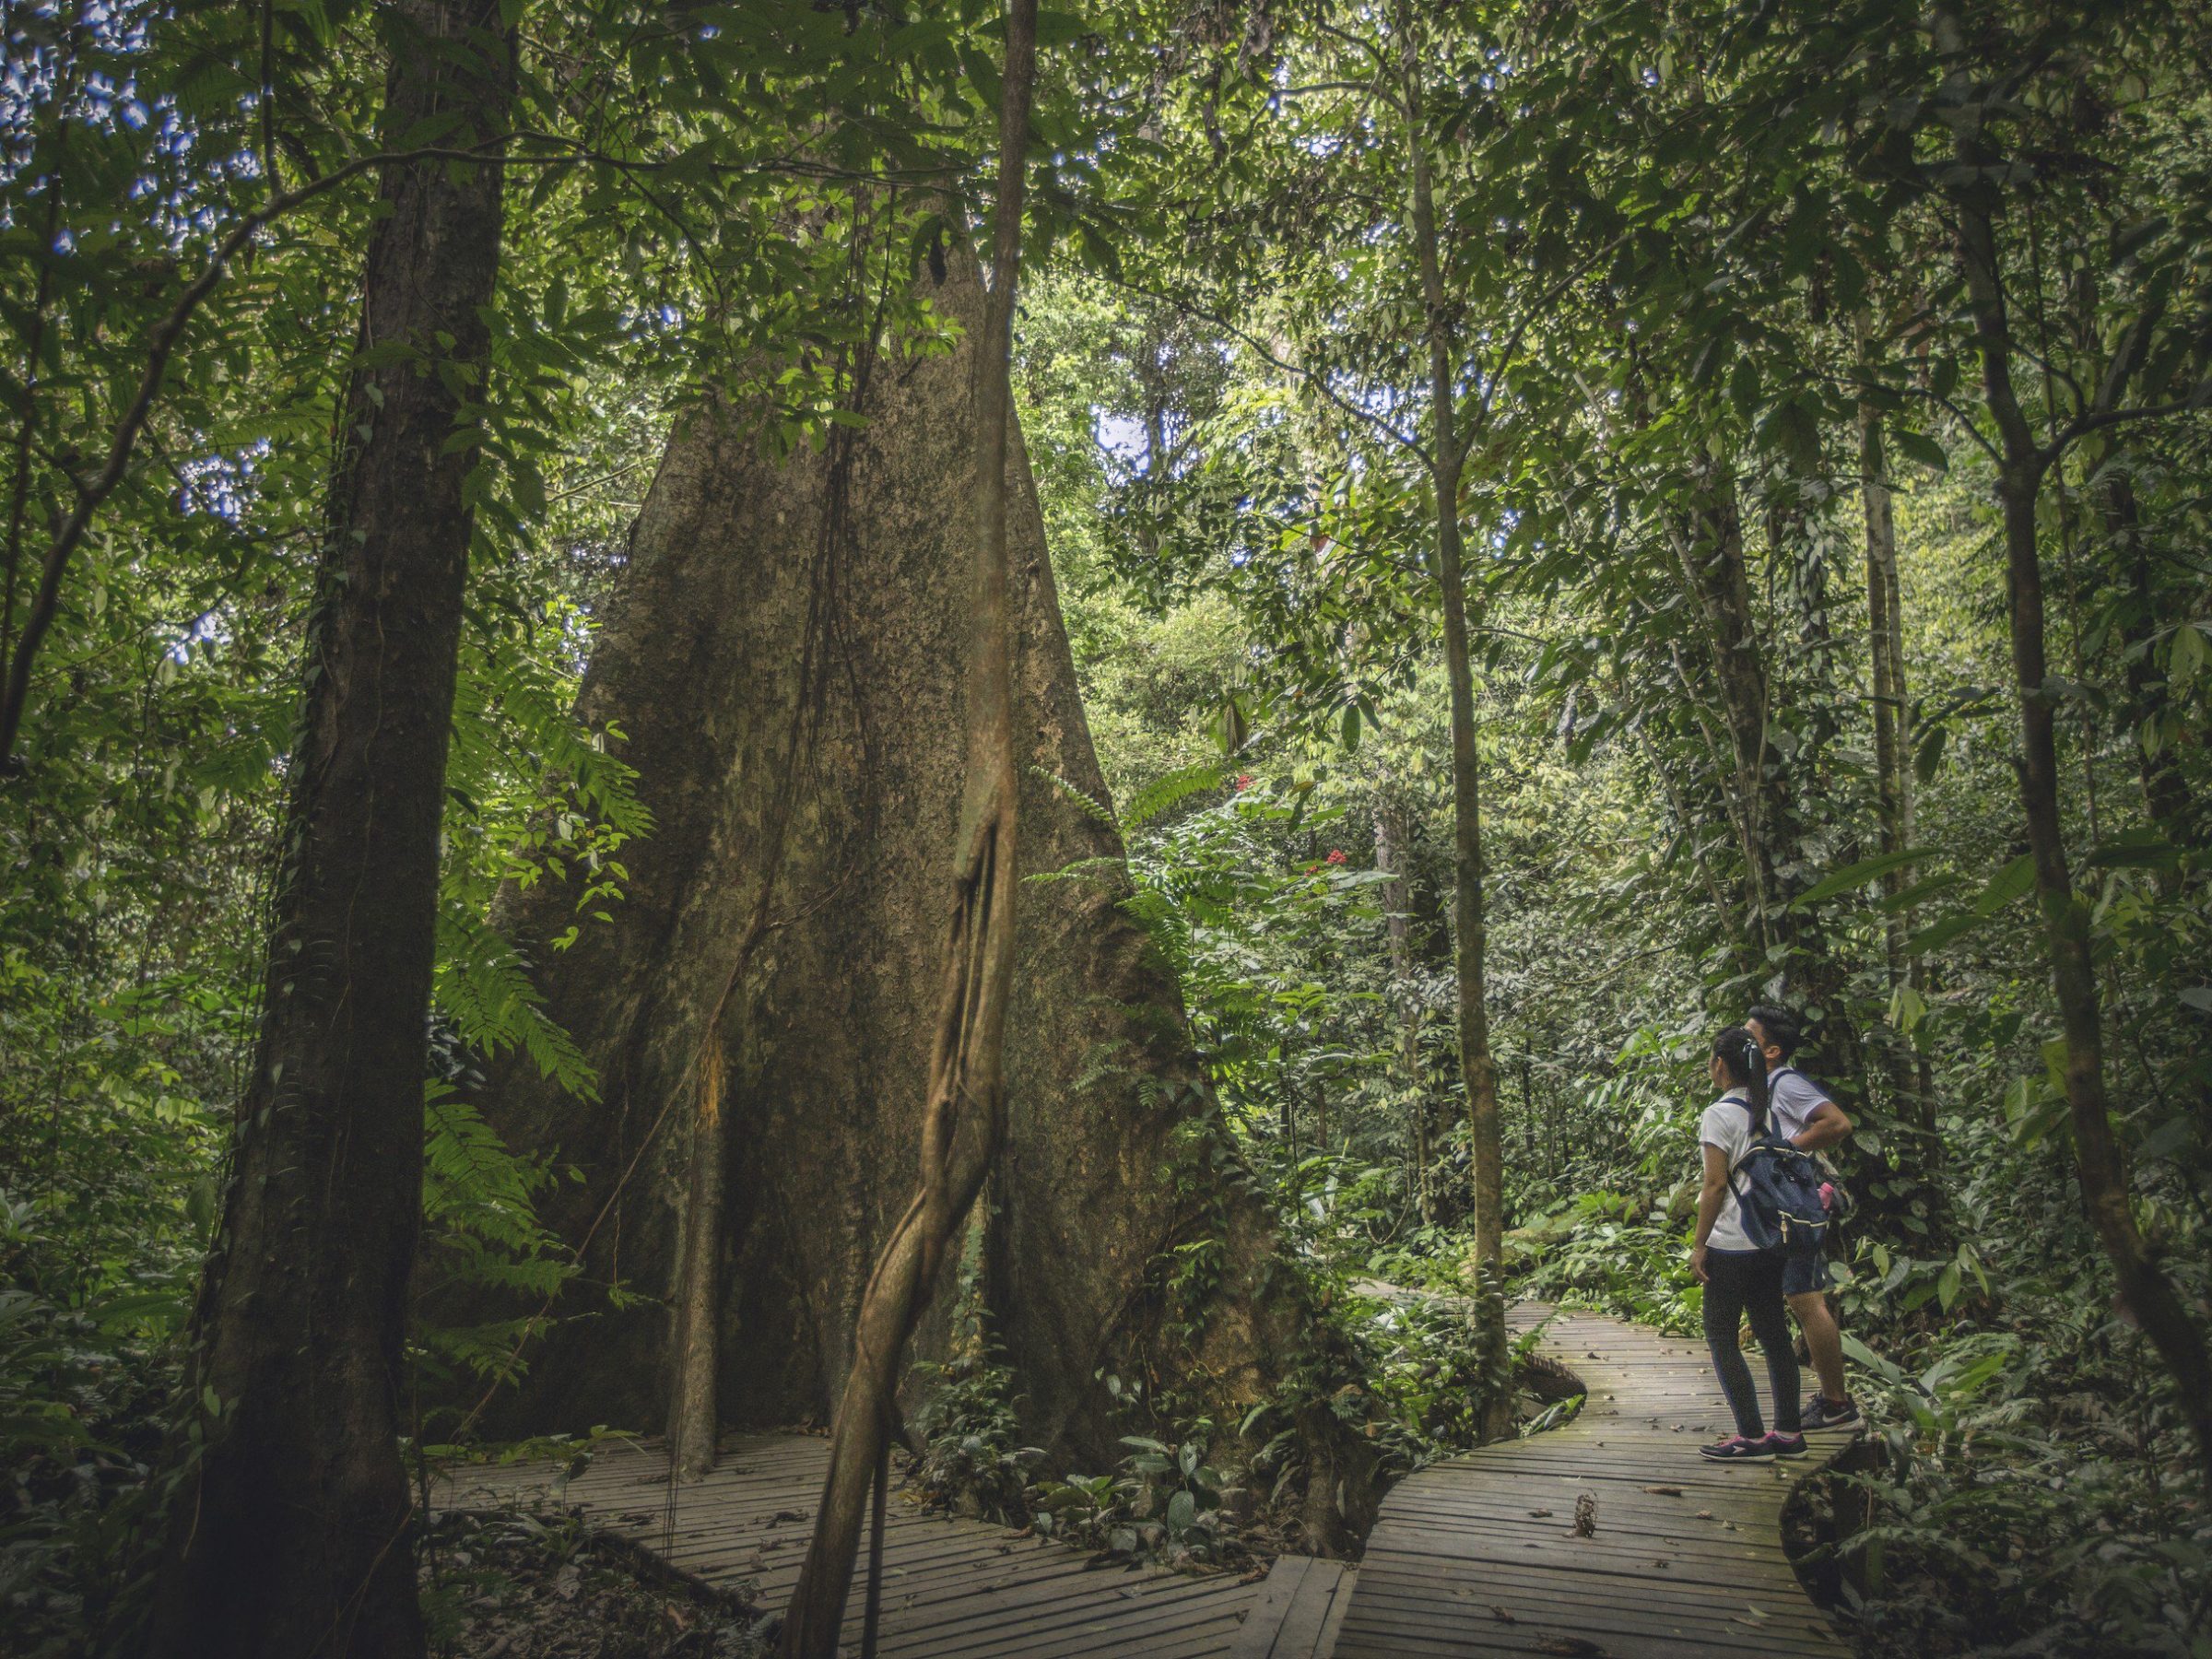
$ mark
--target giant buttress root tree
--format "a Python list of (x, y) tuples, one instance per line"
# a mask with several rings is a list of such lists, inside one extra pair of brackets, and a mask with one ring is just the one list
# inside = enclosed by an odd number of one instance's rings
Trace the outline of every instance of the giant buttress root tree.
[[(1025, 181), (1036, 57), (1037, 0), (1010, 0), (1006, 14), (993, 256), (982, 327), (972, 349), (972, 582), (966, 684), (964, 777), (937, 1006), (920, 1135), (920, 1171), (913, 1197), (880, 1249), (854, 1319), (855, 1346), (835, 1416), (830, 1464), (807, 1554), (786, 1611), (779, 1651), (789, 1659), (836, 1659), (867, 1494), (873, 1485), (879, 1567), (894, 1404), (908, 1344), (1006, 1139), (1004, 1041), (1015, 953), (1018, 785), (1012, 710), (1006, 467), (1011, 412), (1011, 330), (1021, 268)], [(871, 1571), (863, 1649), (875, 1653), (880, 1577)]]
[[(711, 1319), (722, 1424), (823, 1419), (844, 1386), (861, 1296), (879, 1248), (910, 1203), (944, 968), (948, 849), (960, 825), (973, 534), (973, 358), (986, 298), (974, 261), (956, 242), (939, 277), (919, 277), (964, 337), (950, 353), (889, 343), (848, 363), (853, 403), (868, 423), (785, 453), (747, 407), (708, 402), (680, 421), (635, 526), (625, 583), (600, 632), (579, 712), (615, 725), (658, 829), (629, 858), (632, 881), (607, 923), (578, 918), (573, 893), (551, 882), (512, 896), (504, 924), (533, 953), (547, 1002), (600, 1073), (603, 1100), (577, 1102), (522, 1063), (497, 1067), (484, 1109), (512, 1146), (557, 1154), (585, 1178), (547, 1197), (544, 1218), (582, 1249), (587, 1284), (620, 1281), (649, 1297), (552, 1328), (528, 1351), (529, 1374), (485, 1415), (496, 1430), (661, 1426), (669, 1396), (670, 1320), (691, 1192), (720, 1184)], [(1007, 1137), (990, 1198), (981, 1284), (1030, 1441), (1067, 1456), (1115, 1458), (1133, 1395), (1234, 1407), (1272, 1391), (1321, 1333), (1241, 1161), (1210, 1121), (1174, 982), (1121, 903), (1128, 886), (1118, 836), (1070, 794), (1103, 798), (1018, 427), (1006, 468), (1021, 875), (1086, 871), (1023, 888), (1006, 1061)], [(1370, 1501), (1357, 1451), (1309, 1482), (1316, 1545), (1342, 1543), (1334, 1504)], [(719, 1183), (690, 1181), (688, 1124), (710, 1080), (721, 1125)], [(914, 1351), (943, 1353), (944, 1283)], [(1315, 1456), (1335, 1458), (1339, 1443), (1316, 1424)]]
[[(397, 1389), (409, 1277), (419, 1222), (427, 1041), (443, 790), (472, 514), (463, 491), (477, 446), (458, 442), (489, 355), (487, 323), (500, 253), (501, 174), (498, 164), (429, 159), (384, 171), (363, 288), (360, 341), (409, 349), (356, 371), (348, 388), (315, 600), (254, 1070), (239, 1108), (224, 1213), (194, 1321), (188, 1392), (205, 1446), (174, 1505), (155, 1609), (153, 1653), (243, 1659), (421, 1652)], [(401, 134), (437, 115), (457, 117), (454, 148), (495, 139), (506, 129), (512, 86), (512, 37), (498, 0), (412, 0), (394, 8), (384, 124)]]

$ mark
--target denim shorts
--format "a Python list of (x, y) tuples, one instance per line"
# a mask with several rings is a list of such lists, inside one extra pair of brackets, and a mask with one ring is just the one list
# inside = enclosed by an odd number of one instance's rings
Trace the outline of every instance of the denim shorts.
[(1781, 1286), (1785, 1297), (1827, 1290), (1832, 1282), (1824, 1253), (1818, 1246), (1809, 1248), (1791, 1248), (1785, 1252)]

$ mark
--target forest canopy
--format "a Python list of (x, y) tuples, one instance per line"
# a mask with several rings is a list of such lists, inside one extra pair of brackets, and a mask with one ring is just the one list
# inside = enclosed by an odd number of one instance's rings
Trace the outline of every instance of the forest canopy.
[[(39, 1653), (303, 1651), (416, 1652), (456, 1638), (421, 1499), (429, 1457), (638, 1430), (711, 1462), (723, 1430), (840, 1419), (853, 1543), (877, 1436), (899, 1439), (941, 1501), (1182, 1566), (1350, 1549), (1391, 1480), (1538, 1414), (1503, 1320), (1509, 1300), (1581, 1304), (1683, 1334), (1702, 1318), (1698, 1130), (1715, 1033), (1764, 1008), (1803, 1030), (1793, 1061), (1848, 1115), (1832, 1301), (1868, 1441), (1830, 1593), (1864, 1653), (2201, 1653), (2212, 1639), (2212, 21), (2199, 6), (1743, 0), (888, 6), (556, 0), (28, 0), (6, 9), (0, 147), (0, 1615)], [(271, 1512), (353, 1513), (288, 1544), (335, 1577), (220, 1640), (194, 1623), (253, 1574)], [(899, 1305), (866, 1302), (888, 1246)]]

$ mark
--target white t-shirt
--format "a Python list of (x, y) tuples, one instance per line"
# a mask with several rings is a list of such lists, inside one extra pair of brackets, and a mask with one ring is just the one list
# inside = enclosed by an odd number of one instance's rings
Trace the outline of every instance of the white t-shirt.
[(1793, 1140), (1803, 1132), (1814, 1112), (1830, 1098), (1823, 1088), (1802, 1073), (1785, 1065), (1769, 1075), (1770, 1110), (1774, 1128), (1783, 1137)]
[(1723, 1151), (1732, 1178), (1707, 1242), (1710, 1249), (1726, 1252), (1751, 1252), (1758, 1248), (1743, 1230), (1733, 1174), (1735, 1167), (1749, 1147), (1752, 1133), (1750, 1115), (1746, 1107), (1746, 1092), (1740, 1088), (1732, 1090), (1704, 1110), (1700, 1129), (1700, 1145), (1712, 1145)]

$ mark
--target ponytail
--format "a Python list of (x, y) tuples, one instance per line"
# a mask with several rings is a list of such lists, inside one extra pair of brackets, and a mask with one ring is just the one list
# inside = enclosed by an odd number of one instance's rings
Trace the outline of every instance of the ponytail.
[(1766, 1127), (1770, 1099), (1765, 1056), (1758, 1041), (1747, 1029), (1738, 1026), (1726, 1029), (1714, 1040), (1712, 1053), (1721, 1060), (1732, 1084), (1745, 1088), (1748, 1097), (1748, 1109), (1755, 1134)]

